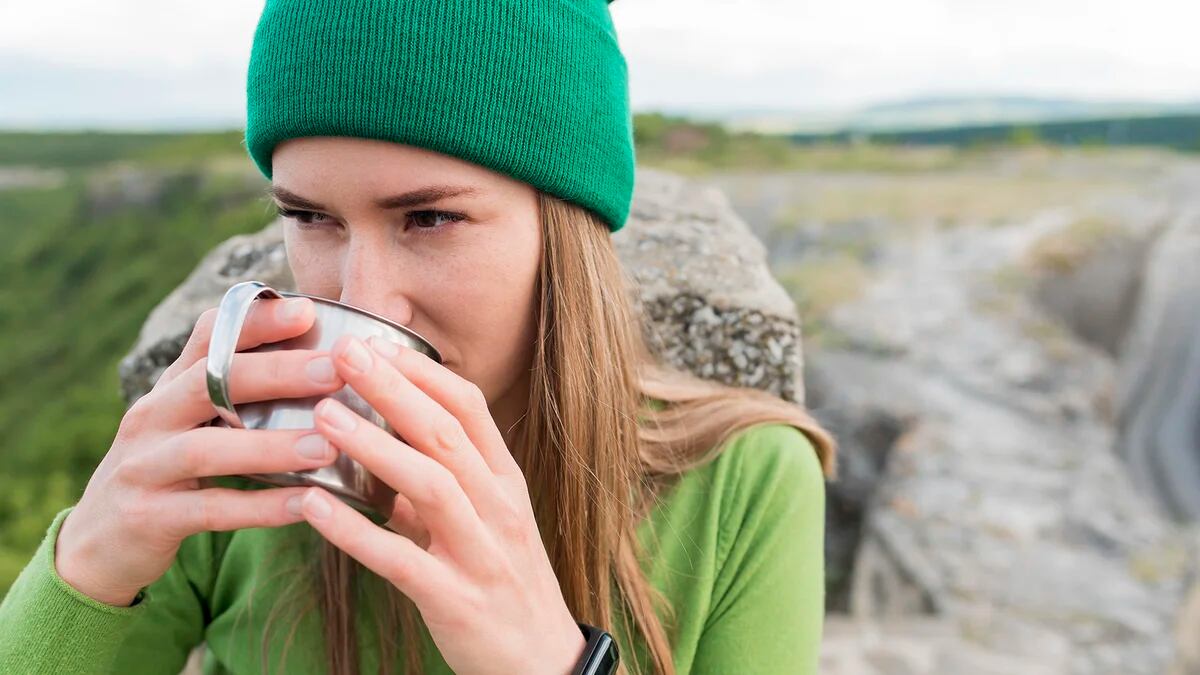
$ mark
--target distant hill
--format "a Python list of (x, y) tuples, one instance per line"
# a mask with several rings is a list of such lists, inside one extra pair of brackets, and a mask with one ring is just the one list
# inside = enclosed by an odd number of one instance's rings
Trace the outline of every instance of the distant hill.
[(1193, 101), (1160, 103), (1128, 101), (1092, 101), (1024, 96), (927, 96), (879, 103), (858, 108), (836, 109), (751, 109), (675, 110), (666, 112), (695, 119), (723, 123), (732, 129), (758, 131), (763, 133), (824, 134), (846, 131), (874, 132), (990, 125), (1019, 124), (1129, 117), (1151, 117), (1175, 115), (1200, 114), (1200, 97)]
[(850, 130), (827, 134), (791, 134), (791, 140), (803, 144), (829, 142), (840, 143), (863, 141), (893, 145), (943, 145), (966, 146), (985, 144), (1026, 144), (1038, 142), (1060, 145), (1087, 146), (1116, 146), (1135, 145), (1164, 147), (1189, 152), (1200, 152), (1200, 113), (1190, 114), (1147, 116), (1126, 116), (1096, 119), (981, 125), (950, 126), (908, 130)]

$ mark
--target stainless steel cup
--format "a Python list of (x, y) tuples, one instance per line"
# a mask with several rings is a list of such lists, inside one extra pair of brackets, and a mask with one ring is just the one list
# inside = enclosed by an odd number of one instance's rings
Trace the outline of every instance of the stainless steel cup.
[[(330, 350), (340, 336), (349, 333), (363, 340), (377, 336), (411, 347), (441, 363), (441, 356), (429, 342), (413, 331), (368, 311), (329, 299), (294, 292), (278, 291), (258, 281), (247, 281), (232, 286), (225, 294), (219, 306), (208, 353), (207, 380), (209, 395), (218, 416), (210, 424), (244, 429), (308, 429), (314, 427), (314, 407), (323, 396), (273, 400), (232, 405), (229, 394), (230, 372), (241, 329), (254, 301), (260, 298), (308, 297), (315, 305), (316, 319), (309, 331), (297, 337), (244, 350), (250, 352), (292, 349)], [(396, 492), (345, 454), (341, 453), (332, 465), (310, 470), (264, 474), (247, 474), (240, 477), (275, 486), (315, 485), (326, 489), (354, 508), (389, 518)], [(370, 421), (399, 437), (382, 416), (348, 385), (330, 395)]]

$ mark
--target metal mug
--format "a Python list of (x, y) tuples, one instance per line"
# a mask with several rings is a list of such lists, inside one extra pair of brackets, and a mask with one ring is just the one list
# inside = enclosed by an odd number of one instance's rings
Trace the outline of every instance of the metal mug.
[[(338, 301), (294, 292), (278, 291), (259, 281), (246, 281), (232, 286), (222, 298), (212, 332), (207, 361), (207, 389), (218, 416), (209, 425), (251, 429), (308, 429), (314, 427), (314, 407), (325, 395), (233, 404), (229, 395), (230, 370), (242, 327), (254, 301), (260, 298), (283, 298), (306, 297), (313, 301), (316, 313), (314, 324), (306, 333), (289, 339), (260, 345), (244, 352), (274, 351), (288, 349), (330, 350), (340, 336), (349, 333), (362, 340), (376, 336), (413, 348), (442, 363), (440, 353), (422, 336), (379, 315)], [(273, 486), (320, 486), (358, 510), (388, 518), (393, 508), (396, 492), (348, 456), (341, 452), (333, 464), (309, 470), (262, 474), (244, 474), (239, 477)], [(328, 396), (338, 400), (366, 419), (399, 437), (383, 417), (347, 384)]]

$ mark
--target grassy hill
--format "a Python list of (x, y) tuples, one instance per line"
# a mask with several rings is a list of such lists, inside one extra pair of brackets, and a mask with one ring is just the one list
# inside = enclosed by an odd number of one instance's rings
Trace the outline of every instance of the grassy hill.
[(5, 245), (0, 250), (0, 424), (5, 470), (0, 473), (0, 594), (7, 588), (41, 538), (52, 514), (77, 498), (108, 446), (124, 409), (118, 390), (116, 362), (131, 346), (148, 311), (187, 275), (204, 252), (232, 235), (259, 229), (270, 217), (261, 189), (266, 186), (240, 150), (238, 134), (167, 135), (63, 134), (0, 134), (0, 186), (13, 175), (12, 165), (54, 168), (38, 181), (0, 189), (0, 233)]

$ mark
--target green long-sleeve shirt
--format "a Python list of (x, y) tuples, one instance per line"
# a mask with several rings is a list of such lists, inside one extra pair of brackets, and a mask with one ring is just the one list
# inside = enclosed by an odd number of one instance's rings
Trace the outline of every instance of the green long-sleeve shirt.
[[(669, 629), (678, 673), (815, 673), (822, 625), (824, 486), (819, 460), (809, 439), (794, 427), (774, 423), (756, 425), (735, 435), (717, 459), (684, 474), (639, 527), (638, 535), (649, 548), (643, 564), (650, 580), (673, 604), (676, 621)], [(209, 673), (262, 673), (261, 648), (266, 621), (277, 598), (297, 596), (289, 572), (310, 563), (311, 537), (317, 536), (305, 522), (281, 528), (245, 529), (230, 533), (202, 533), (186, 538), (169, 572), (148, 587), (143, 600), (131, 607), (109, 606), (81, 594), (58, 577), (53, 563), (55, 539), (69, 508), (57, 514), (39, 548), (0, 606), (0, 673), (178, 673), (193, 646), (205, 642), (204, 672)], [(316, 673), (325, 670), (318, 612), (282, 609), (268, 638), (269, 672)], [(374, 626), (359, 624), (362, 672), (375, 672), (379, 658)], [(451, 672), (423, 631), (425, 672), (439, 674)], [(643, 657), (641, 644), (634, 657), (627, 637), (611, 626), (624, 659)], [(284, 664), (279, 660), (294, 617), (299, 617)], [(651, 528), (659, 544), (652, 547)]]

